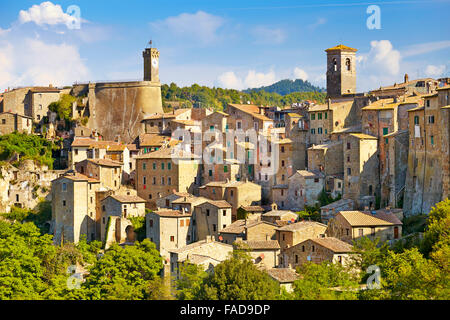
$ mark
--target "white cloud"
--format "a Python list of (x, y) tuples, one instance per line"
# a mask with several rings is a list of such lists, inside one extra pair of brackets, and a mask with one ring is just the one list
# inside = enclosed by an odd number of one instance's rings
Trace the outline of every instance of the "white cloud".
[(244, 86), (242, 79), (238, 78), (234, 72), (230, 71), (222, 74), (218, 77), (218, 82), (220, 86), (225, 88), (241, 90)]
[(199, 11), (195, 14), (183, 13), (177, 16), (169, 17), (162, 21), (158, 21), (151, 23), (153, 27), (161, 31), (166, 30), (174, 35), (183, 37), (187, 37), (191, 40), (197, 40), (204, 44), (208, 44), (213, 42), (218, 39), (217, 30), (223, 25), (225, 20), (221, 17), (209, 14), (203, 11)]
[(381, 85), (385, 85), (392, 84), (399, 81), (402, 77), (400, 77), (401, 57), (402, 59), (400, 52), (393, 47), (392, 43), (388, 40), (380, 40), (378, 41), (370, 41), (371, 48), (369, 53), (357, 55), (358, 84), (359, 90), (369, 90), (377, 88)]
[(433, 65), (428, 65), (425, 70), (425, 74), (430, 77), (438, 77), (442, 75), (446, 69), (446, 66), (444, 65), (437, 65), (439, 66)]
[(286, 38), (286, 34), (285, 33), (282, 29), (278, 28), (269, 28), (265, 26), (258, 26), (254, 28), (253, 28), (250, 33), (256, 38), (255, 43), (260, 44), (270, 45), (271, 44), (280, 44), (284, 42)]
[(59, 44), (49, 44), (37, 39), (24, 39), (17, 43), (6, 42), (0, 46), (0, 87), (7, 87), (33, 85), (47, 85), (52, 84), (56, 86), (69, 85), (78, 80), (86, 80), (89, 76), (89, 71), (81, 58), (77, 47), (65, 43)]
[(328, 21), (327, 20), (326, 18), (319, 18), (315, 23), (308, 25), (308, 27), (310, 30), (314, 30), (315, 29), (319, 26), (324, 24)]
[(63, 11), (61, 6), (53, 4), (52, 2), (46, 1), (38, 5), (34, 5), (27, 10), (21, 10), (19, 13), (19, 22), (22, 24), (30, 22), (33, 22), (40, 26), (47, 25), (53, 25), (64, 24), (68, 25), (76, 21), (76, 18), (68, 14)]
[(303, 69), (296, 67), (295, 66), (294, 73), (294, 80), (296, 79), (300, 79), (304, 81), (306, 81), (308, 79), (308, 75)]
[(219, 86), (226, 88), (238, 89), (239, 90), (250, 88), (258, 88), (258, 87), (270, 85), (277, 81), (276, 78), (275, 72), (271, 70), (267, 73), (259, 72), (254, 71), (256, 70), (249, 70), (246, 75), (244, 80), (237, 76), (233, 71), (229, 71), (224, 73), (220, 75), (217, 79)]
[(445, 40), (443, 41), (431, 42), (413, 45), (408, 47), (404, 50), (402, 52), (402, 57), (406, 57), (424, 54), (444, 49), (450, 47), (450, 40)]

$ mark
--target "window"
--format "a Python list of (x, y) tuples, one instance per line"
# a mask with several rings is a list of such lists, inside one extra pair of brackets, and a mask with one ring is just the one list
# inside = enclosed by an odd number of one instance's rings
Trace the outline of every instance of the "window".
[(223, 210), (223, 216), (226, 216), (227, 215), (227, 211), (225, 210)]
[(146, 176), (144, 176), (143, 179), (143, 185), (146, 185)]
[(347, 161), (349, 164), (350, 160), (350, 156), (347, 156)]
[(324, 118), (327, 119), (327, 112), (324, 113)]
[(419, 116), (414, 116), (414, 124), (418, 125), (419, 123)]
[(434, 124), (435, 123), (435, 119), (434, 116), (429, 116), (428, 119), (428, 123), (430, 124)]
[(156, 185), (156, 177), (153, 177), (153, 185)]
[(347, 227), (346, 231), (346, 235), (349, 236), (349, 229)]
[(295, 263), (298, 263), (298, 255), (295, 255)]
[(214, 131), (214, 126), (212, 124), (210, 127), (210, 131)]
[(165, 184), (165, 180), (164, 177), (161, 177), (161, 185), (164, 185)]
[(211, 225), (213, 226), (213, 232), (216, 232), (216, 228), (217, 230), (216, 225), (216, 224)]
[(146, 163), (144, 162), (142, 166), (142, 169), (145, 170), (146, 170)]
[(311, 129), (311, 134), (315, 134), (315, 129), (313, 129), (315, 128)]
[(310, 120), (315, 120), (315, 115), (313, 112), (310, 116)]
[(182, 218), (180, 221), (180, 227), (184, 227), (184, 221)]
[(285, 241), (285, 234), (283, 234), (282, 237), (283, 241)]
[(233, 197), (234, 195), (234, 191), (232, 190), (230, 190), (230, 196)]
[(65, 192), (67, 191), (67, 184), (66, 183), (62, 183), (62, 191)]
[(152, 167), (153, 165), (153, 170), (156, 170), (156, 163), (153, 163)]
[(228, 172), (228, 168), (225, 164), (224, 169), (224, 173), (227, 173)]
[(6, 124), (6, 119), (2, 119), (2, 124)]
[(387, 127), (384, 127), (383, 130), (383, 135), (387, 135), (389, 130)]
[(209, 170), (209, 175), (211, 178), (212, 174), (212, 170)]
[(170, 241), (173, 242), (174, 242), (174, 236), (170, 236)]
[(430, 107), (430, 101), (428, 98), (426, 101), (426, 106), (429, 107)]
[(210, 211), (208, 208), (206, 211), (206, 215), (209, 216), (210, 216)]
[(306, 246), (302, 245), (302, 252), (305, 252), (305, 247)]
[(318, 120), (321, 120), (322, 118), (322, 113), (318, 113)]
[(371, 235), (374, 236), (375, 234), (375, 227), (372, 227), (371, 230)]
[(364, 235), (364, 230), (363, 229), (359, 229), (359, 235), (360, 237)]
[(337, 62), (336, 58), (333, 58), (332, 62), (333, 64), (333, 70), (336, 71), (337, 71)]
[(168, 177), (168, 185), (171, 185), (171, 177)]
[[(66, 200), (63, 200), (62, 204), (64, 205), (62, 206), (66, 206)], [(17, 194), (16, 197), (16, 201), (19, 201), (18, 196)]]
[(319, 127), (317, 131), (318, 131), (318, 134), (322, 134), (323, 132), (321, 127)]
[(347, 58), (346, 61), (346, 65), (347, 71), (351, 71), (351, 62), (349, 58)]
[(348, 141), (347, 146), (347, 150), (350, 150), (351, 149), (351, 145)]
[(171, 170), (171, 165), (170, 161), (167, 165), (167, 169), (170, 170)]
[(161, 163), (161, 170), (164, 170), (164, 163)]
[(347, 174), (350, 175), (351, 175), (351, 168), (347, 168)]
[(285, 181), (285, 175), (283, 173), (282, 177), (282, 181)]
[(312, 245), (312, 252), (315, 252), (315, 247), (316, 246)]
[(149, 194), (149, 199), (152, 199), (152, 194)]
[(267, 182), (268, 178), (268, 175), (266, 173), (265, 175), (265, 179)]
[(78, 149), (74, 149), (75, 155), (78, 155)]
[(341, 265), (342, 263), (342, 256), (338, 256), (338, 261)]
[(285, 148), (283, 145), (281, 148), (281, 152), (284, 153), (285, 152)]
[(429, 137), (431, 138), (431, 145), (434, 145), (434, 136)]

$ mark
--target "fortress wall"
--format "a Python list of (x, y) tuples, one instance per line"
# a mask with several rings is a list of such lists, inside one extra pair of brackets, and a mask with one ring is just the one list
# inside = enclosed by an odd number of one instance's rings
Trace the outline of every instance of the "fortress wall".
[(120, 136), (121, 141), (125, 143), (131, 143), (138, 134), (141, 133), (141, 121), (146, 114), (162, 113), (161, 89), (159, 83), (144, 81), (115, 83), (105, 83), (89, 84), (89, 105), (90, 117), (87, 126), (92, 129), (98, 129), (106, 140), (114, 140), (116, 136)]

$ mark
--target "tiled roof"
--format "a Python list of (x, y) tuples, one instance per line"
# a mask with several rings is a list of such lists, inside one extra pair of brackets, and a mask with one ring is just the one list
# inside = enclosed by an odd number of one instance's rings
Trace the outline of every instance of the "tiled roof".
[(297, 216), (294, 212), (287, 210), (274, 210), (267, 212), (263, 214), (263, 216), (272, 217), (282, 217), (286, 215), (295, 215), (297, 218)]
[(245, 211), (250, 212), (264, 212), (264, 208), (263, 208), (260, 206), (241, 206)]
[(183, 212), (179, 210), (165, 209), (160, 209), (156, 211), (152, 211), (152, 213), (156, 214), (162, 217), (178, 217), (182, 218), (183, 217), (188, 217), (192, 215), (189, 213), (183, 213)]
[[(390, 210), (380, 209), (382, 210), (377, 210), (374, 215), (377, 218), (381, 219), (385, 221), (390, 222), (396, 225), (402, 225), (402, 223), (400, 220), (393, 212), (402, 211), (402, 209), (394, 209)], [(372, 214), (369, 212), (363, 212), (366, 214)]]
[(348, 253), (353, 251), (353, 246), (345, 242), (333, 237), (328, 237), (324, 238), (318, 238), (308, 239), (318, 244), (323, 247), (327, 248), (336, 253)]
[(110, 197), (122, 203), (145, 203), (146, 201), (138, 196), (132, 195), (111, 195), (108, 197)]
[(321, 209), (330, 209), (334, 208), (347, 204), (353, 203), (354, 201), (350, 199), (340, 199), (340, 200), (333, 202), (327, 205), (321, 207)]
[(262, 115), (259, 113), (260, 107), (259, 107), (255, 105), (247, 104), (228, 104), (231, 106), (237, 109), (254, 117), (264, 121), (271, 121), (273, 120), (264, 115)]
[(122, 165), (122, 163), (108, 159), (87, 159), (87, 161), (88, 161), (95, 164), (102, 166), (113, 167), (121, 167)]
[(315, 226), (327, 227), (326, 225), (318, 222), (312, 221), (300, 221), (300, 222), (289, 224), (280, 228), (279, 228), (276, 230), (283, 231), (291, 231), (293, 232), (299, 230), (304, 229)]
[(190, 154), (182, 150), (178, 150), (174, 148), (163, 148), (165, 149), (160, 149), (156, 151), (144, 154), (137, 157), (135, 158), (138, 159), (198, 159), (201, 158), (193, 153)]
[(263, 223), (275, 226), (275, 225), (265, 221), (255, 220), (247, 220), (247, 222), (243, 219), (236, 221), (229, 225), (225, 228), (220, 231), (220, 233), (240, 234), (244, 232), (245, 228), (249, 228), (257, 225)]
[(301, 276), (294, 271), (296, 270), (289, 268), (274, 268), (267, 270), (267, 271), (270, 277), (281, 283), (291, 283), (299, 279), (300, 279)]
[(181, 108), (183, 109), (178, 109), (173, 112), (167, 112), (169, 113), (151, 115), (144, 118), (143, 120), (148, 120), (163, 119), (173, 118), (191, 110), (192, 109), (186, 108)]
[(205, 202), (209, 203), (218, 208), (231, 208), (232, 206), (227, 201), (223, 200), (208, 200)]
[(382, 226), (393, 225), (393, 223), (391, 222), (386, 221), (376, 217), (371, 214), (369, 214), (359, 211), (341, 211), (337, 214), (340, 215), (352, 226)]
[(88, 177), (88, 176), (75, 172), (77, 173), (67, 173), (60, 177), (61, 178), (66, 178), (75, 181), (87, 181), (93, 183), (100, 183), (100, 181), (96, 179)]
[(377, 137), (366, 134), (360, 133), (350, 133), (350, 135), (355, 137), (359, 139), (368, 140), (377, 140)]
[(113, 151), (121, 151), (125, 149), (126, 145), (113, 141), (99, 140), (98, 141), (92, 138), (79, 137), (75, 137), (75, 138), (72, 143), (71, 147), (87, 147), (92, 148), (105, 149)]
[(170, 137), (164, 136), (157, 134), (144, 134), (140, 136), (140, 146), (143, 147), (161, 147), (164, 143), (166, 141), (171, 141)]
[(168, 250), (169, 252), (178, 253), (178, 254), (183, 253), (190, 252), (188, 251), (194, 250), (200, 247), (220, 247), (230, 249), (234, 248), (231, 245), (216, 241), (213, 241), (207, 242), (207, 240), (201, 240), (187, 245), (181, 248)]
[(320, 178), (320, 176), (313, 172), (305, 170), (297, 170), (296, 173), (297, 173), (304, 177), (305, 179)]
[(355, 52), (358, 50), (344, 45), (342, 44), (340, 44), (334, 47), (329, 48), (325, 50), (326, 52), (339, 50), (340, 51), (350, 51)]
[(273, 249), (280, 249), (280, 246), (277, 240), (247, 240), (245, 241), (238, 241), (234, 243), (237, 244), (243, 244), (245, 248), (246, 247), (247, 247), (252, 250)]

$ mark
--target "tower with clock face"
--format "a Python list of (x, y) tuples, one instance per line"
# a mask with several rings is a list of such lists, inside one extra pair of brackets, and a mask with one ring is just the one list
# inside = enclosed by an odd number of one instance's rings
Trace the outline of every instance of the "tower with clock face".
[(160, 82), (159, 81), (159, 51), (155, 48), (146, 48), (143, 53), (144, 63), (144, 81)]

